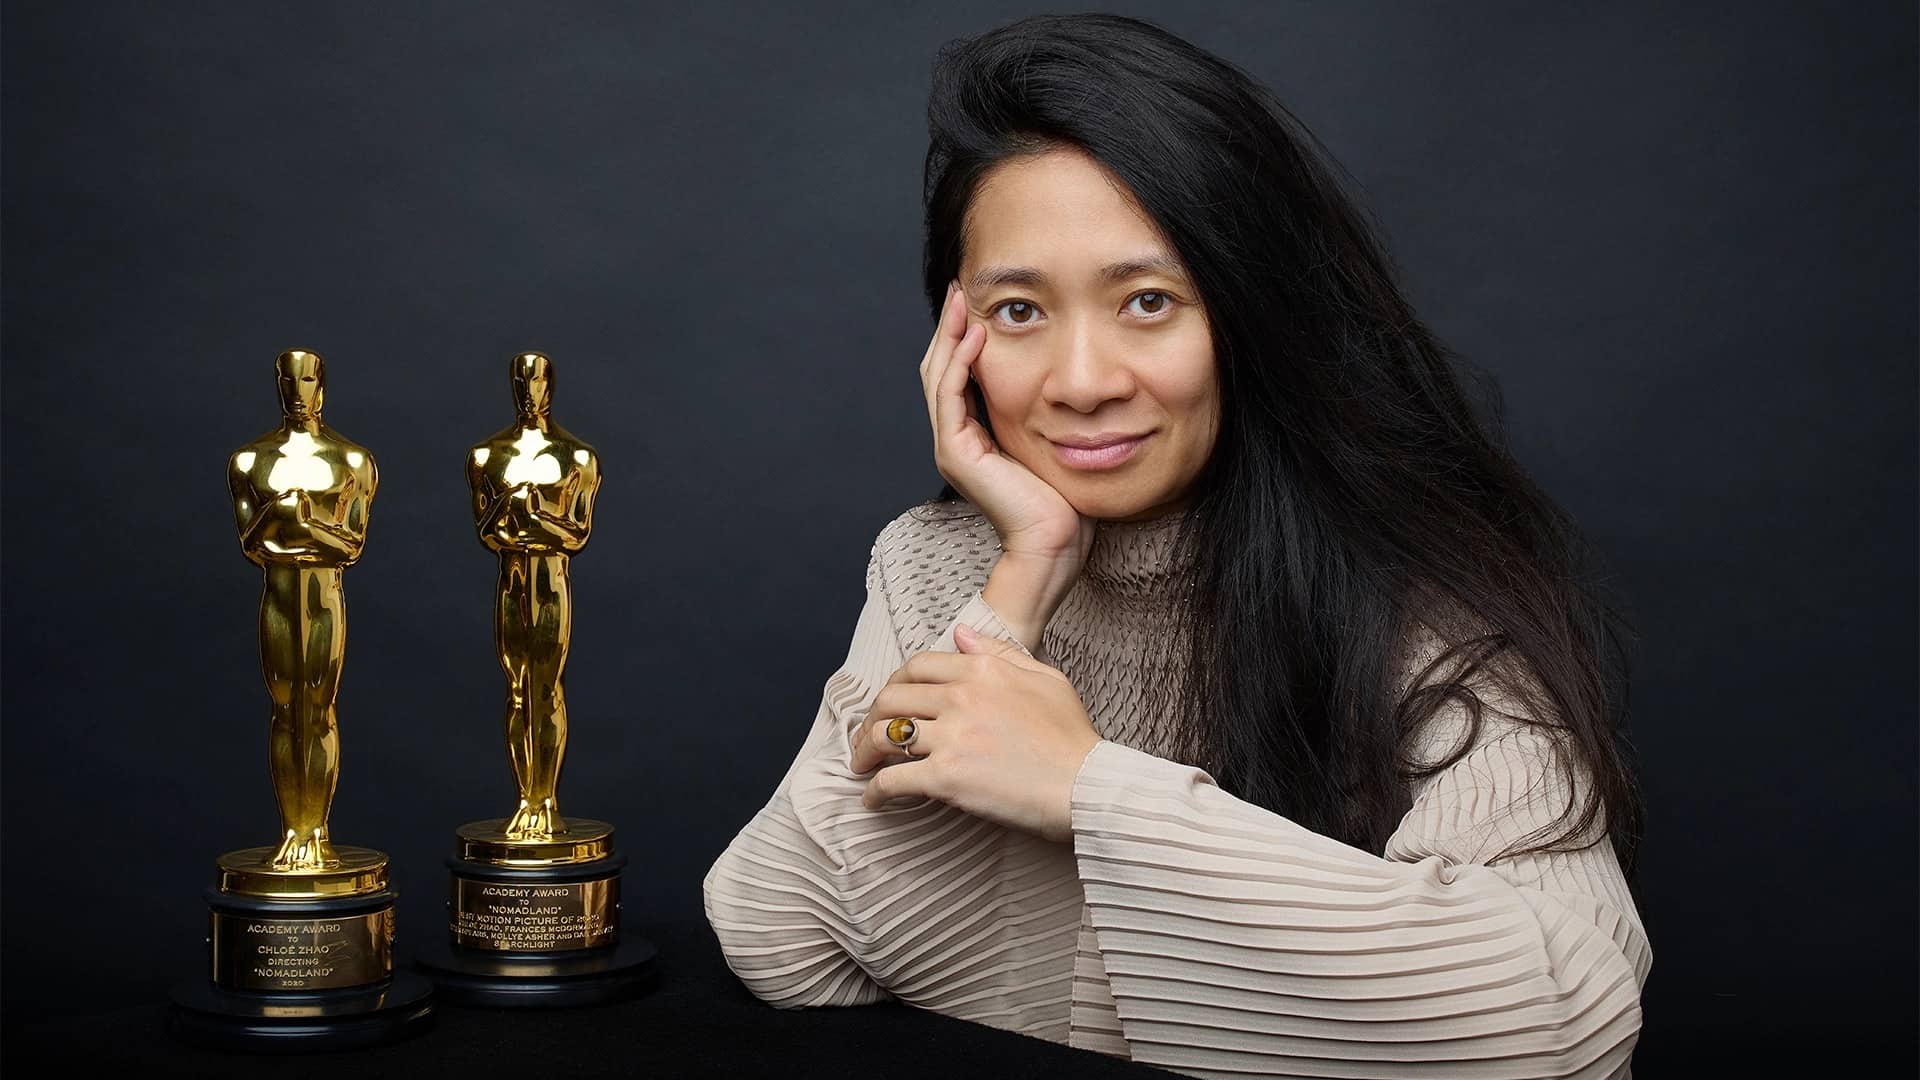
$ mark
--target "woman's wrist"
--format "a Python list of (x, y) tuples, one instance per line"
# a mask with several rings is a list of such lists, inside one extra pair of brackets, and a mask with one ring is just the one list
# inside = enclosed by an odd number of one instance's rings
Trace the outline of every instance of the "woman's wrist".
[(1044, 629), (1079, 575), (1081, 561), (1070, 556), (1049, 557), (1004, 551), (990, 573), (981, 597), (1020, 642), (1033, 651), (1039, 646)]

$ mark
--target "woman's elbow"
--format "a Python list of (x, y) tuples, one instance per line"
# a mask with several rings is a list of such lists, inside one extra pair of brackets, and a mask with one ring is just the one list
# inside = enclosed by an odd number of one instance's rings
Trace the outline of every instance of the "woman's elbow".
[(1582, 1076), (1597, 1066), (1605, 1066), (1595, 1075), (1610, 1075), (1631, 1056), (1643, 1025), (1642, 992), (1652, 956), (1643, 935), (1635, 931), (1622, 940), (1598, 926), (1574, 936), (1573, 948), (1556, 962), (1558, 990), (1552, 1009), (1553, 1053), (1558, 1062)]
[(833, 999), (840, 980), (840, 966), (852, 962), (813, 920), (796, 920), (796, 911), (754, 896), (754, 887), (735, 872), (737, 859), (731, 847), (709, 870), (702, 883), (704, 911), (726, 964), (748, 991), (762, 1001), (777, 1008), (790, 1009), (837, 1003)]

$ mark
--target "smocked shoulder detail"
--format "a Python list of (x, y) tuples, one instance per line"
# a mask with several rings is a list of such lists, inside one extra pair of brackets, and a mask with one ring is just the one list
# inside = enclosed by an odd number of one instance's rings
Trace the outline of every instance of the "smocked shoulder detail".
[(912, 656), (940, 638), (972, 595), (982, 589), (1001, 552), (999, 536), (986, 516), (966, 502), (948, 503), (933, 501), (914, 506), (890, 521), (877, 535), (870, 554), (867, 585), (882, 594), (904, 655)]

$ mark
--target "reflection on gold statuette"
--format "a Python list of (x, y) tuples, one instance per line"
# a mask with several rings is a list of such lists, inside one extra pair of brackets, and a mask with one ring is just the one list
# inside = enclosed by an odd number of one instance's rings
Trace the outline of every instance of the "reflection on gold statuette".
[(602, 467), (596, 451), (553, 420), (554, 369), (549, 357), (525, 352), (509, 362), (516, 420), (468, 450), (465, 467), (475, 531), (499, 562), (494, 597), (495, 654), (506, 682), (504, 726), (507, 755), (518, 793), (512, 811), (503, 818), (474, 822), (458, 828), (449, 895), (449, 949), (422, 962), (453, 1000), (477, 1004), (585, 1004), (632, 994), (650, 973), (652, 946), (635, 938), (623, 943), (619, 931), (619, 886), (624, 857), (613, 854), (611, 824), (561, 814), (556, 791), (570, 732), (564, 680), (572, 629), (573, 592), (569, 562), (588, 542)]
[(346, 641), (343, 571), (361, 556), (379, 473), (370, 452), (333, 431), (321, 418), (326, 374), (320, 355), (294, 349), (276, 360), (282, 424), (231, 454), (226, 475), (242, 551), (264, 574), (258, 624), (261, 667), (269, 697), (269, 767), (281, 824), (276, 844), (228, 852), (217, 860), (218, 885), (209, 891), (211, 983), (175, 993), (174, 1029), (189, 1037), (225, 1045), (287, 1044), (320, 1048), (363, 1044), (413, 1029), (430, 1013), (429, 987), (415, 977), (392, 978), (393, 900), (384, 853), (332, 844), (327, 825), (341, 757), (336, 703)]

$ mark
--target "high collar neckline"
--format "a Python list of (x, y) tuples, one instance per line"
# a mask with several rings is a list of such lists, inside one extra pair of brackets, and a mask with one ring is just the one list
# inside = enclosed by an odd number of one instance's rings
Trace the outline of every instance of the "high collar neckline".
[(1097, 521), (1094, 538), (1081, 573), (1081, 581), (1091, 589), (1126, 600), (1141, 602), (1172, 602), (1181, 584), (1188, 560), (1176, 558), (1175, 547), (1189, 511), (1177, 510), (1149, 519), (1137, 521)]

